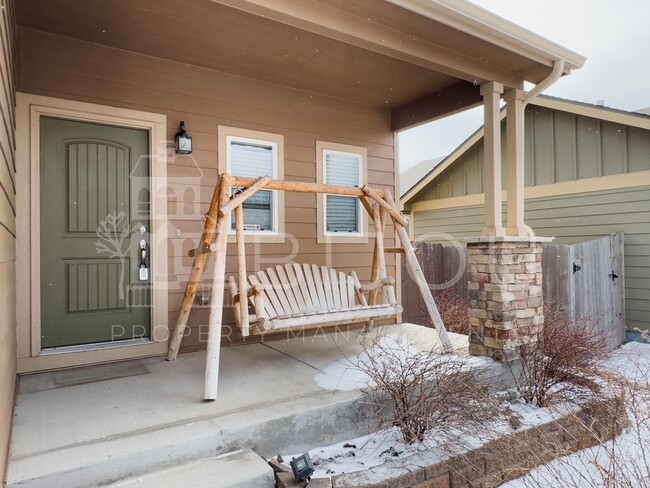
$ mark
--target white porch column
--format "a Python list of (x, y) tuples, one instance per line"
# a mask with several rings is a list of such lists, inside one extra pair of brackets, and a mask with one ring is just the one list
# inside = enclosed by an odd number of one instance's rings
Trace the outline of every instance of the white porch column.
[(505, 236), (502, 220), (501, 181), (501, 141), (499, 96), (503, 93), (503, 84), (496, 82), (490, 82), (482, 85), (479, 90), (484, 102), (484, 169), (483, 182), (485, 198), (486, 220), (481, 235), (486, 237)]
[(534, 232), (524, 222), (524, 125), (525, 91), (517, 89), (512, 89), (505, 93), (506, 108), (507, 184), (507, 227), (506, 232), (508, 236), (527, 237), (534, 237)]

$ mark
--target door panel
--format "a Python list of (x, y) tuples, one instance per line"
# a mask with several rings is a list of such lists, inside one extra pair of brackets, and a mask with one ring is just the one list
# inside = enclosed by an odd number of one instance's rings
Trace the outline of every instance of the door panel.
[(149, 168), (147, 131), (43, 117), (40, 122), (41, 298), (41, 343), (44, 348), (150, 337), (150, 283), (139, 279), (141, 256), (140, 242), (143, 238), (147, 243), (145, 261), (147, 268), (151, 262), (149, 244)]

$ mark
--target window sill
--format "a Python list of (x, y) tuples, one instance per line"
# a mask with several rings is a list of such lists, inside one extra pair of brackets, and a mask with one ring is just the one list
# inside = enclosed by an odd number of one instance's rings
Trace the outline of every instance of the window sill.
[(319, 234), (317, 238), (317, 244), (364, 244), (368, 242), (368, 234), (342, 234)]
[[(251, 234), (245, 233), (244, 239), (247, 244), (260, 243), (284, 243), (286, 239), (285, 235), (276, 233), (271, 233), (267, 234), (261, 233), (257, 233)], [(236, 237), (234, 231), (229, 231), (227, 238), (227, 243), (236, 243)]]

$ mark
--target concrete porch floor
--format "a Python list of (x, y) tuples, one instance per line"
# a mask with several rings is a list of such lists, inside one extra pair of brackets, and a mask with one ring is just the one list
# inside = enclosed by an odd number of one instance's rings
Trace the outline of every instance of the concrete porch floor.
[[(19, 379), (6, 487), (64, 487), (69, 488), (97, 486), (192, 460), (248, 447), (264, 457), (281, 452), (302, 451), (314, 446), (337, 442), (365, 433), (367, 425), (354, 423), (354, 401), (361, 393), (357, 391), (328, 391), (317, 385), (313, 377), (333, 361), (362, 352), (358, 332), (349, 332), (315, 337), (223, 348), (222, 352), (218, 401), (203, 402), (204, 352), (183, 354), (174, 362), (153, 358), (24, 376)], [(406, 335), (416, 347), (425, 350), (439, 345), (435, 330), (410, 324), (401, 324), (377, 329), (372, 333)], [(459, 352), (467, 349), (467, 336), (451, 334)]]

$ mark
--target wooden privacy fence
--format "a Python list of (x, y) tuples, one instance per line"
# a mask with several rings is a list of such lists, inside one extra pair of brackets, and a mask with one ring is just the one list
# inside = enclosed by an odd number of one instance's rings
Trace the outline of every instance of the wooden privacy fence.
[[(467, 256), (465, 247), (453, 247), (431, 242), (413, 242), (424, 275), (434, 297), (436, 297), (442, 293), (449, 293), (454, 297), (463, 298), (467, 296)], [(432, 325), (427, 313), (425, 305), (419, 296), (418, 287), (406, 268), (402, 259), (402, 293), (403, 321), (428, 326)]]
[[(544, 298), (546, 302), (553, 300), (573, 319), (589, 316), (606, 333), (609, 347), (615, 347), (625, 340), (625, 299), (623, 233), (616, 233), (609, 236), (570, 245), (560, 244), (545, 244), (542, 260)], [(443, 293), (460, 298), (467, 297), (467, 254), (466, 247), (448, 247), (432, 242), (414, 242), (413, 246), (417, 250), (424, 275), (435, 298)], [(424, 325), (431, 325), (415, 284), (402, 263), (402, 291), (403, 321)]]
[(601, 330), (606, 333), (608, 345), (613, 348), (625, 341), (625, 293), (624, 270), (624, 234), (620, 232), (608, 236), (571, 245), (551, 244), (545, 246), (542, 261), (544, 276), (543, 286), (545, 299), (555, 298), (561, 308), (572, 318), (588, 317), (596, 322)]

